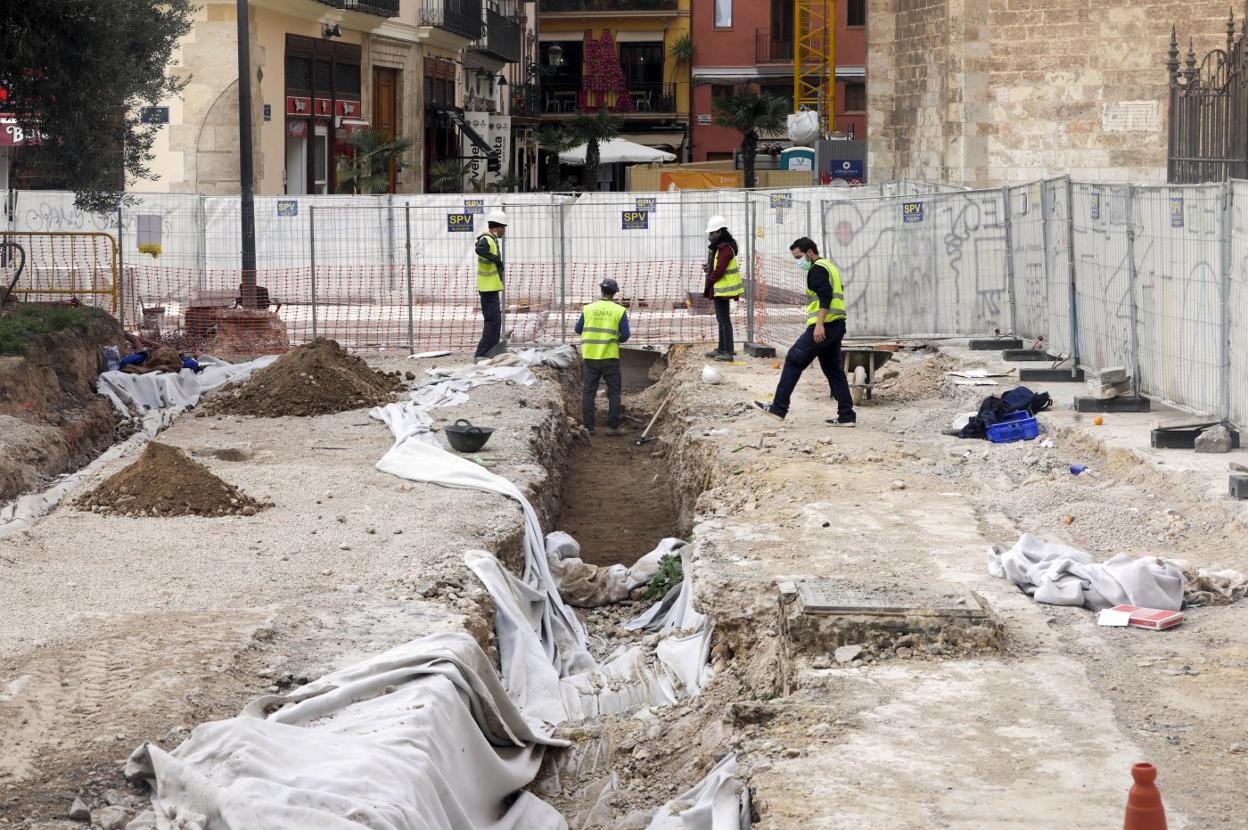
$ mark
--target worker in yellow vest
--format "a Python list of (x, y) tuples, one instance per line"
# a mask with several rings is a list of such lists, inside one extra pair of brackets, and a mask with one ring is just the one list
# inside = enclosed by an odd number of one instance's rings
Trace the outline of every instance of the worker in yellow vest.
[(606, 278), (599, 284), (603, 299), (585, 306), (575, 326), (575, 332), (581, 336), (581, 351), (583, 366), (583, 389), (582, 406), (583, 424), (591, 435), (595, 432), (595, 398), (601, 381), (605, 381), (608, 400), (607, 426), (609, 435), (620, 435), (621, 397), (620, 345), (631, 337), (626, 309), (613, 300), (620, 288), (614, 279)]
[(792, 243), (790, 250), (799, 268), (805, 272), (807, 284), (806, 329), (787, 352), (781, 376), (772, 403), (755, 401), (755, 405), (764, 412), (782, 420), (788, 415), (792, 393), (804, 370), (817, 358), (829, 383), (832, 396), (838, 403), (838, 416), (824, 421), (837, 426), (853, 427), (856, 421), (851, 391), (842, 366), (841, 345), (846, 332), (846, 306), (844, 292), (839, 272), (829, 260), (820, 257), (815, 241), (803, 236)]
[(490, 356), (501, 340), (502, 328), (502, 312), (501, 299), (504, 288), (504, 265), (501, 254), (500, 240), (505, 236), (508, 222), (506, 215), (501, 209), (494, 209), (487, 215), (487, 232), (477, 238), (475, 249), (477, 260), (477, 289), (479, 293), (483, 320), (483, 333), (475, 353), (475, 358), (479, 360)]
[(708, 260), (703, 266), (705, 281), (703, 296), (713, 301), (718, 327), (718, 344), (715, 350), (707, 353), (707, 357), (723, 362), (732, 361), (735, 357), (734, 337), (730, 313), (731, 301), (739, 300), (745, 291), (737, 257), (739, 246), (727, 228), (727, 220), (718, 214), (709, 219), (707, 227), (708, 241)]

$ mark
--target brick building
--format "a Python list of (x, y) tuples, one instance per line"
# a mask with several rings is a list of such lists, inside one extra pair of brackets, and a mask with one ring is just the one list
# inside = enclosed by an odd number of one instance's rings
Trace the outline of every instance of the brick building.
[(1063, 174), (1094, 180), (1162, 181), (1166, 174), (1168, 76), (1164, 66), (1172, 24), (1194, 36), (1197, 56), (1226, 43), (1227, 5), (1209, 0), (1102, 0), (873, 0), (868, 47), (868, 133), (872, 176), (877, 182), (902, 177), (989, 186)]
[[(793, 0), (692, 0), (692, 27), (694, 47), (693, 78), (693, 161), (731, 159), (733, 150), (740, 145), (739, 133), (713, 125), (712, 99), (729, 94), (736, 85), (756, 84), (766, 91), (791, 102), (793, 96), (794, 10)], [(866, 70), (867, 0), (845, 0), (836, 3), (837, 92), (834, 130), (862, 138), (867, 134), (867, 75)]]

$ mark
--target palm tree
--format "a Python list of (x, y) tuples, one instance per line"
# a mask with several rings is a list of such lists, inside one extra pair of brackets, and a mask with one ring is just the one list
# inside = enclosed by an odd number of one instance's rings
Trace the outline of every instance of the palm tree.
[[(430, 187), (434, 192), (443, 193), (455, 193), (464, 192), (464, 180), (470, 175), (471, 169), (468, 163), (460, 159), (453, 158), (434, 162), (430, 168)], [(477, 179), (472, 179), (474, 186)]]
[(396, 173), (402, 169), (402, 157), (412, 149), (414, 142), (411, 138), (391, 138), (386, 131), (371, 128), (359, 130), (351, 134), (349, 141), (354, 151), (353, 157), (343, 159), (338, 174), (338, 192), (375, 194), (388, 192), (390, 188), (390, 175), (392, 167)]
[(599, 144), (618, 137), (623, 123), (622, 119), (610, 115), (605, 107), (601, 107), (595, 115), (588, 115), (582, 112), (578, 113), (571, 126), (571, 131), (578, 143), (585, 143), (586, 149), (583, 182), (588, 189), (597, 189), (598, 171), (600, 161)]
[(755, 164), (760, 132), (775, 133), (785, 125), (788, 107), (782, 99), (747, 87), (738, 90), (729, 96), (716, 99), (712, 102), (716, 124), (734, 129), (742, 134), (741, 152), (744, 170), (745, 187), (752, 188), (756, 186)]
[(548, 161), (546, 172), (547, 190), (553, 192), (559, 189), (559, 166), (558, 155), (576, 146), (577, 141), (562, 125), (548, 124), (538, 129), (537, 140), (540, 149), (552, 154)]

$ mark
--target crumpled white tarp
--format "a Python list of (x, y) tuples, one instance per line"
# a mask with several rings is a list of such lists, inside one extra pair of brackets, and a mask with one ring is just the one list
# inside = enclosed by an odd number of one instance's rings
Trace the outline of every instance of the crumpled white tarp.
[(692, 553), (692, 546), (682, 545), (667, 552), (680, 552), (684, 579), (661, 600), (640, 616), (624, 624), (627, 630), (642, 630), (667, 636), (656, 646), (656, 654), (668, 673), (670, 679), (683, 685), (690, 695), (697, 695), (710, 677), (713, 671), (709, 659), (713, 627), (710, 619), (693, 608)]
[(530, 387), (538, 382), (530, 367), (543, 364), (566, 369), (576, 360), (575, 350), (569, 345), (548, 350), (528, 349), (513, 353), (503, 353), (484, 363), (455, 368), (431, 368), (425, 372), (435, 379), (410, 392), (408, 400), (376, 407), (369, 412), (370, 417), (385, 423), (391, 430), (397, 445), (413, 437), (425, 443), (437, 444), (432, 432), (434, 420), (430, 412), (433, 408), (456, 406), (467, 401), (471, 390), (482, 385), (509, 382)]
[(1127, 554), (1119, 554), (1100, 564), (1087, 552), (1062, 544), (1044, 542), (1029, 534), (1023, 534), (1013, 548), (1003, 553), (989, 550), (989, 572), (994, 576), (1008, 579), (1021, 588), (1038, 602), (1057, 605), (1081, 606), (1097, 611), (1123, 604), (1165, 610), (1179, 610), (1183, 603), (1185, 579), (1182, 570), (1173, 563), (1154, 557), (1137, 558)]
[(204, 368), (199, 374), (187, 368), (177, 372), (154, 372), (143, 374), (130, 374), (120, 371), (110, 371), (99, 374), (97, 389), (100, 394), (106, 396), (123, 417), (164, 409), (182, 410), (196, 405), (205, 394), (227, 384), (244, 381), (257, 369), (267, 366), (276, 360), (278, 356), (272, 355), (241, 363), (233, 364), (207, 355), (198, 360)]
[(29, 527), (57, 506), (67, 494), (82, 482), (96, 476), (105, 465), (142, 447), (171, 423), (177, 412), (170, 410), (158, 410), (145, 413), (138, 421), (138, 430), (126, 440), (111, 447), (83, 468), (60, 477), (49, 487), (42, 491), (24, 495), (0, 507), (0, 539), (4, 539)]
[(625, 600), (633, 589), (648, 584), (656, 573), (662, 556), (685, 545), (682, 540), (669, 538), (662, 540), (654, 550), (640, 558), (630, 568), (620, 564), (608, 566), (597, 566), (583, 561), (580, 557), (580, 545), (573, 537), (561, 530), (546, 535), (546, 553), (548, 564), (560, 595), (565, 602), (576, 607), (595, 607)]
[(418, 639), (281, 696), (260, 697), (233, 719), (202, 724), (171, 754), (147, 743), (134, 752), (125, 770), (129, 779), (148, 779), (154, 787), (153, 810), (130, 826), (171, 830), (305, 830), (464, 830), (564, 830), (567, 824), (555, 809), (526, 791), (508, 805), (506, 801), (536, 777), (546, 747), (567, 745), (528, 724), (503, 688), (490, 661), (473, 638), (465, 633), (446, 633)]
[(656, 813), (646, 830), (737, 830), (750, 827), (750, 811), (749, 790), (740, 779), (735, 754), (727, 754), (697, 785), (666, 804)]
[[(548, 725), (649, 704), (675, 702), (680, 684), (695, 695), (706, 670), (710, 620), (692, 610), (689, 578), (666, 610), (650, 612), (669, 636), (656, 647), (663, 668), (660, 672), (637, 645), (620, 649), (601, 665), (589, 654), (584, 627), (560, 596), (536, 513), (515, 484), (468, 460), (425, 442), (413, 413), (427, 418), (428, 401), (406, 411), (373, 411), (395, 431), (396, 443), (377, 464), (377, 468), (409, 480), (502, 494), (520, 504), (524, 522), (524, 576), (518, 579), (486, 551), (468, 551), (464, 560), (495, 599), (501, 682), (472, 638), (427, 637), (306, 686), (287, 697), (258, 699), (237, 719), (202, 726), (172, 754), (145, 746), (134, 756), (134, 773), (155, 780), (155, 827), (164, 830), (355, 828), (538, 830), (567, 828), (553, 808), (526, 792), (507, 807), (504, 801), (535, 778), (544, 746), (560, 744), (549, 737)], [(707, 780), (659, 812), (677, 823), (651, 826), (689, 830), (739, 830), (739, 813), (729, 822), (728, 797), (747, 805), (734, 764), (721, 763)], [(654, 569), (664, 552), (689, 550), (679, 539), (666, 541), (636, 564), (635, 579)], [(448, 381), (474, 383), (505, 366), (473, 367)], [(438, 397), (451, 400), (468, 390), (443, 388)], [(542, 359), (521, 356), (523, 372)], [(701, 626), (690, 636), (679, 632), (686, 626)], [(286, 704), (266, 718), (273, 704)]]

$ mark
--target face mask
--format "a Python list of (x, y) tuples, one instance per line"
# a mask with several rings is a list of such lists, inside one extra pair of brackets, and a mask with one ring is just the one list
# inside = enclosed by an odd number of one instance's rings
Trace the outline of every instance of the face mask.
[(797, 262), (799, 269), (805, 272), (810, 270), (813, 265), (812, 262), (805, 258), (800, 258)]

